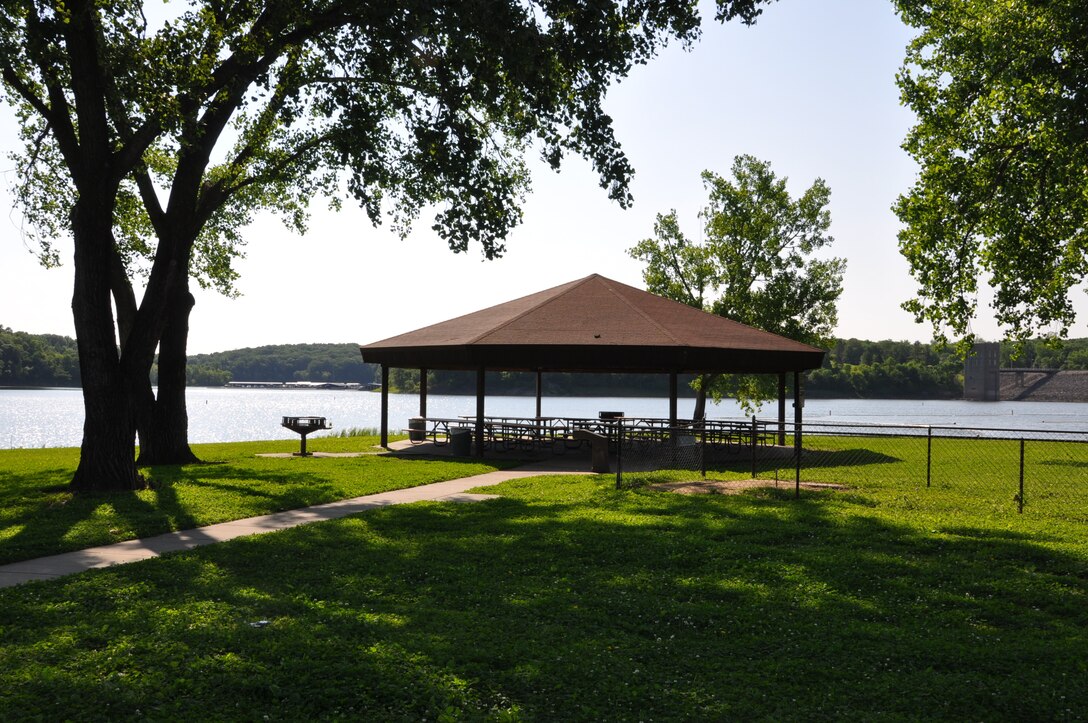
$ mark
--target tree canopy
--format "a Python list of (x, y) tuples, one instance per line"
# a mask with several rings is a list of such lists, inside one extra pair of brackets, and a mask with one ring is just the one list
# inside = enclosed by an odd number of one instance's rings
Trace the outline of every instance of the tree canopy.
[[(837, 300), (841, 293), (845, 261), (838, 258), (819, 258), (816, 253), (830, 245), (830, 189), (821, 178), (795, 199), (790, 196), (786, 178), (777, 178), (768, 163), (744, 154), (734, 159), (731, 180), (706, 170), (702, 175), (709, 202), (699, 214), (704, 224), (702, 242), (691, 241), (681, 232), (676, 212), (657, 215), (654, 238), (645, 239), (628, 251), (632, 257), (646, 263), (643, 277), (649, 291), (733, 320), (816, 346), (827, 346), (837, 322)], [(771, 381), (757, 376), (735, 375), (701, 379), (714, 398), (733, 395), (747, 407), (773, 397)]]
[[(435, 209), (434, 230), (461, 252), (477, 241), (486, 257), (502, 254), (505, 235), (520, 219), (519, 203), (528, 186), (523, 157), (532, 146), (556, 169), (571, 151), (590, 159), (610, 197), (625, 206), (632, 199), (627, 188), (633, 171), (615, 137), (602, 101), (611, 82), (652, 57), (671, 38), (687, 44), (698, 38), (700, 17), (693, 4), (673, 1), (609, 3), (556, 2), (537, 8), (506, 0), (459, 3), (363, 2), (359, 0), (269, 0), (226, 3), (201, 1), (172, 16), (149, 14), (140, 0), (50, 4), (26, 0), (9, 4), (0, 21), (5, 97), (19, 113), (26, 150), (20, 155), (19, 200), (46, 261), (59, 260), (54, 241), (67, 231), (80, 173), (111, 171), (123, 184), (114, 210), (118, 243), (126, 260), (154, 257), (154, 230), (184, 194), (195, 196), (193, 227), (203, 235), (196, 268), (208, 282), (230, 285), (231, 275), (220, 268), (240, 239), (238, 232), (258, 209), (279, 210), (294, 227), (303, 228), (308, 199), (351, 197), (377, 225), (387, 215), (401, 232), (426, 208)], [(107, 143), (110, 165), (92, 169), (74, 162), (88, 153), (88, 114)], [(717, 18), (753, 22), (766, 0), (720, 0)]]
[(1088, 17), (1081, 0), (1041, 0), (1033, 2), (992, 2), (988, 0), (895, 0), (904, 22), (918, 30), (898, 77), (903, 101), (918, 118), (903, 145), (922, 167), (915, 184), (893, 207), (905, 225), (898, 239), (918, 286), (917, 296), (903, 305), (921, 322), (931, 323), (940, 336), (968, 337), (977, 308), (980, 278), (994, 287), (994, 315), (1010, 337), (1022, 339), (1041, 330), (1065, 337), (1075, 315), (1070, 293), (1088, 271)]
[[(16, 193), (46, 263), (59, 262), (55, 239), (71, 232), (75, 249), (73, 311), (79, 347), (86, 422), (74, 489), (137, 487), (142, 482), (131, 460), (136, 424), (150, 392), (147, 378), (160, 342), (160, 394), (166, 369), (176, 403), (184, 404), (184, 344), (191, 302), (188, 277), (229, 290), (234, 279), (230, 263), (242, 240), (238, 231), (258, 209), (273, 209), (301, 230), (309, 198), (352, 198), (376, 224), (387, 216), (401, 233), (425, 210), (435, 212), (433, 228), (457, 252), (477, 241), (488, 259), (503, 252), (506, 235), (520, 221), (520, 203), (529, 186), (524, 155), (537, 151), (555, 169), (570, 152), (590, 160), (609, 196), (626, 207), (632, 170), (618, 143), (602, 101), (609, 86), (672, 39), (687, 44), (698, 38), (700, 18), (695, 4), (674, 0), (586, 3), (568, 0), (532, 5), (506, 0), (467, 2), (378, 2), (358, 0), (196, 0), (168, 18), (148, 15), (141, 0), (70, 0), (64, 4), (14, 0), (0, 12), (0, 69), (5, 99), (17, 110), (24, 140)], [(717, 0), (717, 19), (751, 23), (769, 0)], [(134, 272), (144, 288), (138, 304), (132, 282)], [(184, 426), (184, 408), (173, 419)]]

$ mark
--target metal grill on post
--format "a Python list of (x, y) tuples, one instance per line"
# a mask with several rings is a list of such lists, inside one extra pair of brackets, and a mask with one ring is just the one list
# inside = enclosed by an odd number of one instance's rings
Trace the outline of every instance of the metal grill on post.
[(280, 425), (301, 435), (301, 444), (300, 451), (294, 456), (310, 456), (306, 449), (307, 439), (307, 435), (312, 432), (332, 428), (331, 423), (327, 422), (326, 417), (296, 417), (284, 416)]

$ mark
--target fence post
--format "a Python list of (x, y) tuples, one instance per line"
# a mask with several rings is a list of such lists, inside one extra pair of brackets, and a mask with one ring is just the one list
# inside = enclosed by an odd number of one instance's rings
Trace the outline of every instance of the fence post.
[(1024, 480), (1025, 458), (1025, 440), (1022, 436), (1020, 440), (1019, 473), (1019, 493), (1017, 498), (1018, 500), (1018, 511), (1021, 515), (1023, 512), (1024, 498)]
[(623, 417), (617, 418), (617, 460), (616, 483), (616, 490), (620, 489), (622, 484), (623, 449), (624, 428), (623, 427)]
[(751, 448), (751, 475), (752, 479), (756, 479), (757, 475), (756, 452), (757, 428), (756, 415), (752, 414), (752, 418), (750, 438)]
[(705, 479), (707, 470), (706, 459), (706, 422), (705, 416), (700, 426), (700, 455), (701, 475), (703, 479)]
[(799, 498), (800, 494), (801, 464), (802, 444), (802, 433), (801, 424), (795, 420), (794, 441), (795, 469), (795, 498)]
[(928, 489), (931, 485), (931, 470), (932, 448), (932, 427), (927, 427), (927, 464), (926, 485)]

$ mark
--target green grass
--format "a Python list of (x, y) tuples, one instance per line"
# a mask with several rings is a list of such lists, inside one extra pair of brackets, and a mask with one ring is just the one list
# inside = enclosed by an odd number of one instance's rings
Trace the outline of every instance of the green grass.
[[(1072, 516), (1019, 514), (961, 494), (951, 481), (903, 490), (889, 470), (907, 471), (905, 454), (886, 447), (866, 450), (854, 439), (837, 468), (819, 468), (851, 488), (844, 492), (805, 492), (796, 500), (790, 486), (730, 496), (679, 496), (638, 487), (616, 490), (614, 476), (527, 478), (484, 489), (503, 498), (469, 505), (427, 503), (390, 508), (0, 592), (0, 720), (756, 720), (1077, 720), (1088, 714), (1088, 525)], [(262, 473), (269, 477), (299, 468), (317, 476), (316, 460), (276, 460)], [(985, 490), (988, 463), (970, 462), (949, 456)], [(413, 475), (414, 460), (387, 469), (394, 475)], [(719, 477), (745, 476), (741, 470), (721, 470)]]
[[(406, 460), (383, 456), (343, 458), (257, 458), (258, 453), (298, 451), (298, 441), (274, 441), (193, 445), (203, 464), (146, 468), (143, 472), (150, 482), (149, 489), (135, 493), (72, 495), (66, 488), (79, 460), (77, 449), (0, 450), (0, 564), (268, 513), (487, 472), (497, 465), (466, 460)], [(373, 451), (376, 438), (362, 437), (349, 438), (332, 437), (310, 440), (310, 451)]]
[[(843, 484), (886, 493), (884, 504), (912, 510), (954, 508), (978, 514), (984, 511), (995, 519), (1019, 515), (1020, 475), (1020, 441), (934, 437), (932, 441), (927, 487), (927, 437), (862, 437), (806, 435), (801, 474), (801, 481)], [(1088, 523), (1088, 443), (1026, 440), (1024, 458), (1024, 515)], [(740, 452), (733, 464), (711, 464), (707, 477), (721, 479), (751, 478), (752, 468), (747, 452)], [(764, 479), (776, 477), (791, 484), (795, 478), (795, 459), (785, 457), (776, 461), (758, 460), (756, 475)], [(624, 473), (624, 484), (638, 486), (652, 482), (694, 478), (692, 471), (668, 470), (653, 472)]]

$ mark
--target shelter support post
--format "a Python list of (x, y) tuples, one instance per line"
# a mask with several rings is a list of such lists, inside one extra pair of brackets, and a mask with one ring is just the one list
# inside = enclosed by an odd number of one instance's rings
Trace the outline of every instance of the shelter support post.
[(794, 405), (794, 451), (796, 467), (795, 484), (795, 495), (799, 497), (802, 444), (802, 428), (803, 408), (802, 373), (795, 370), (793, 379)]
[(536, 399), (535, 414), (538, 421), (542, 415), (542, 374), (541, 370), (536, 370), (536, 385), (535, 389), (536, 395)]
[(678, 423), (678, 377), (677, 372), (673, 371), (669, 373), (669, 419), (670, 427), (676, 427)]
[(784, 446), (786, 442), (786, 376), (784, 372), (778, 373), (778, 440), (777, 445)]
[(485, 421), (485, 368), (480, 366), (477, 370), (476, 393), (477, 393), (476, 406), (475, 435), (476, 445), (476, 456), (482, 458), (484, 454)]
[(423, 418), (427, 418), (427, 379), (428, 371), (425, 367), (420, 369), (419, 392), (419, 416)]
[(381, 364), (381, 387), (380, 410), (380, 446), (384, 448), (388, 448), (388, 397), (389, 375), (389, 367), (385, 364)]
[(670, 371), (669, 376), (669, 393), (670, 397), (669, 408), (670, 443), (674, 450), (677, 446), (678, 438), (676, 429), (678, 425), (678, 376), (676, 371)]

